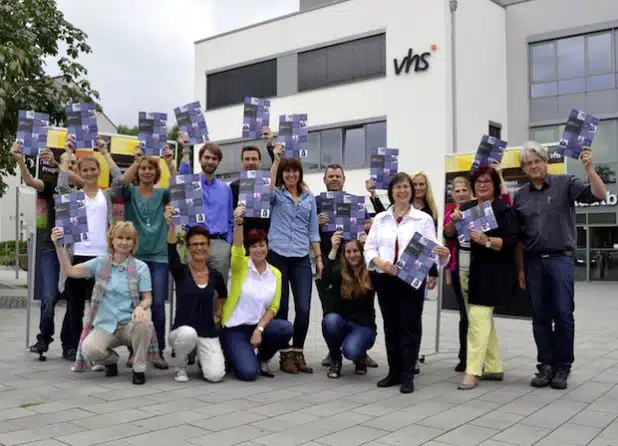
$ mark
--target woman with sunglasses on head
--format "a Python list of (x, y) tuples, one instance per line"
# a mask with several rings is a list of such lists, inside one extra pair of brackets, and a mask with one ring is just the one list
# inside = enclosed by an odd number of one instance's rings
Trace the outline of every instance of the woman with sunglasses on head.
[(374, 345), (377, 329), (375, 321), (376, 317), (374, 303), (375, 293), (363, 253), (363, 246), (360, 240), (345, 240), (340, 257), (338, 253), (342, 242), (342, 232), (335, 232), (331, 238), (332, 247), (325, 262), (323, 274), (324, 288), (323, 294), (324, 302), (324, 317), (322, 321), (322, 332), (331, 356), (331, 364), (327, 376), (331, 378), (339, 378), (341, 374), (343, 356), (355, 363), (355, 374), (362, 375), (367, 373), (366, 355), (368, 350)]
[(315, 199), (303, 181), (303, 169), (299, 158), (281, 158), (282, 148), (278, 145), (273, 149), (274, 159), (271, 169), (271, 224), (268, 235), (270, 251), (268, 261), (282, 273), (282, 290), (280, 307), (276, 318), (286, 320), (288, 316), (289, 290), (290, 284), (294, 298), (295, 315), (293, 340), (291, 348), (282, 349), (280, 353), (280, 369), (287, 373), (312, 373), (313, 369), (307, 365), (304, 354), (304, 346), (308, 331), (313, 283), (313, 277), (309, 253), (312, 248), (316, 261), (316, 277), (321, 277), (323, 262), (320, 246), (320, 238), (317, 219), (317, 211)]
[(186, 383), (189, 379), (185, 366), (188, 355), (195, 350), (198, 361), (204, 379), (210, 382), (220, 382), (225, 374), (225, 362), (219, 338), (218, 325), (221, 321), (222, 306), (227, 297), (227, 289), (222, 276), (218, 271), (207, 268), (207, 261), (210, 244), (209, 232), (202, 226), (193, 226), (188, 230), (185, 238), (189, 256), (188, 264), (182, 264), (177, 248), (177, 239), (175, 226), (172, 220), (173, 211), (171, 205), (167, 204), (164, 214), (169, 226), (167, 235), (169, 266), (176, 285), (176, 306), (174, 320), (169, 337), (169, 342), (175, 353), (176, 361), (180, 363), (175, 372), (175, 381)]
[[(165, 347), (165, 329), (166, 323), (165, 302), (168, 291), (169, 272), (167, 238), (168, 227), (164, 217), (164, 209), (170, 200), (169, 189), (157, 187), (161, 174), (161, 170), (158, 157), (146, 157), (140, 144), (135, 147), (134, 162), (125, 172), (123, 176), (124, 187), (122, 191), (122, 199), (125, 205), (125, 220), (133, 223), (137, 229), (141, 242), (136, 257), (145, 262), (148, 266), (152, 277), (153, 294), (152, 318), (157, 334), (159, 344), (160, 358), (154, 365), (157, 369), (167, 369), (168, 365), (165, 360), (163, 354)], [(167, 144), (161, 155), (168, 168), (171, 176), (176, 176), (176, 169), (173, 162), (173, 152)], [(131, 366), (133, 358), (132, 352), (126, 365)]]
[[(387, 211), (379, 213), (375, 218), (367, 238), (364, 249), (365, 258), (369, 269), (375, 271), (372, 278), (378, 297), (384, 324), (384, 330), (389, 369), (389, 375), (378, 382), (378, 387), (388, 387), (399, 385), (401, 393), (410, 393), (414, 391), (414, 369), (417, 362), (422, 335), (422, 316), (424, 300), (425, 279), (417, 290), (396, 276), (398, 271), (396, 265), (411, 239), (417, 232), (427, 240), (437, 243), (435, 226), (433, 220), (428, 214), (413, 207), (413, 190), (412, 177), (400, 171), (389, 183), (388, 193), (389, 199), (393, 204)], [(450, 257), (450, 252), (446, 247), (438, 245), (433, 249), (440, 266), (446, 266)]]
[(501, 177), (493, 167), (483, 166), (472, 173), (470, 181), (476, 199), (463, 204), (451, 214), (451, 220), (444, 229), (445, 236), (457, 240), (460, 253), (462, 243), (457, 236), (455, 223), (463, 219), (463, 211), (483, 203), (490, 203), (497, 223), (498, 227), (485, 232), (475, 229), (470, 230), (470, 242), (468, 268), (462, 268), (462, 256), (458, 256), (459, 267), (457, 271), (462, 293), (468, 304), (467, 358), (465, 375), (457, 388), (464, 390), (472, 389), (477, 386), (478, 379), (502, 381), (503, 377), (503, 370), (498, 350), (498, 342), (493, 317), (495, 307), (506, 303), (508, 297), (514, 295), (517, 287), (517, 280), (514, 269), (514, 252), (517, 242), (518, 228), (514, 210), (500, 198), (501, 192)]
[(221, 338), (225, 354), (238, 379), (244, 381), (254, 381), (258, 375), (271, 378), (275, 376), (268, 367), (268, 361), (280, 350), (288, 346), (293, 333), (293, 326), (288, 320), (274, 319), (279, 309), (282, 287), (282, 279), (280, 271), (267, 262), (268, 244), (266, 233), (260, 229), (253, 229), (249, 231), (245, 240), (243, 231), (245, 206), (241, 204), (234, 211), (235, 224), (231, 252), (231, 292), (223, 307)]

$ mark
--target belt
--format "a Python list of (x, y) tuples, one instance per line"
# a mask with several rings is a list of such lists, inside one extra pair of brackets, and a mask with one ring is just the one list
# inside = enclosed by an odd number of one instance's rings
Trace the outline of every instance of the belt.
[(563, 256), (573, 257), (573, 251), (569, 250), (565, 250), (563, 251), (556, 251), (536, 252), (530, 253), (527, 255), (531, 256), (543, 258), (562, 257)]
[(210, 239), (221, 240), (226, 240), (227, 236), (227, 234), (210, 234), (209, 237)]

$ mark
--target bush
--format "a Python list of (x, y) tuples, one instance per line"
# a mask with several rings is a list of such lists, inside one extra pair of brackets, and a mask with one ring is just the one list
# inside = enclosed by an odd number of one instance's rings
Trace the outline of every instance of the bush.
[(13, 255), (0, 255), (0, 265), (5, 266), (14, 266), (15, 264), (15, 256), (13, 252)]

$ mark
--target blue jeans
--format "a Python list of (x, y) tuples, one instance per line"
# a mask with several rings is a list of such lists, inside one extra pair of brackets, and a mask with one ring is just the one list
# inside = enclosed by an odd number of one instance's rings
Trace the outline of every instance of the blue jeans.
[(163, 352), (165, 348), (165, 332), (166, 324), (165, 303), (168, 292), (169, 280), (169, 266), (167, 263), (149, 262), (145, 262), (150, 270), (152, 285), (152, 297), (153, 301), (151, 310), (152, 314), (152, 319), (158, 339), (159, 351)]
[(374, 344), (376, 336), (376, 331), (368, 327), (347, 321), (341, 316), (335, 313), (330, 313), (325, 315), (322, 321), (322, 332), (330, 353), (332, 360), (337, 361), (342, 361), (342, 350), (344, 355), (348, 360), (357, 361), (365, 357), (367, 352)]
[(259, 373), (259, 365), (258, 361), (267, 361), (271, 359), (278, 350), (285, 348), (288, 344), (293, 333), (293, 328), (291, 323), (286, 320), (282, 320), (274, 319), (265, 327), (262, 336), (262, 342), (257, 355), (250, 343), (251, 336), (257, 325), (243, 325), (229, 328), (225, 327), (220, 331), (220, 339), (226, 359), (230, 362), (234, 369), (238, 379), (244, 381), (252, 381), (256, 379)]
[(282, 288), (280, 306), (276, 319), (288, 320), (289, 304), (289, 288), (291, 286), (294, 297), (294, 304), (295, 312), (293, 340), (292, 347), (302, 349), (308, 333), (313, 277), (310, 261), (308, 256), (302, 257), (285, 257), (269, 250), (268, 258), (268, 262), (280, 271), (282, 275)]
[(574, 257), (565, 255), (548, 256), (526, 255), (525, 260), (526, 285), (531, 299), (533, 314), (533, 331), (538, 353), (537, 359), (539, 363), (569, 371), (574, 360), (574, 335), (575, 331), (574, 322)]
[[(55, 332), (55, 307), (62, 294), (58, 290), (58, 285), (60, 268), (58, 258), (55, 250), (41, 250), (38, 255), (39, 261), (38, 267), (40, 272), (40, 298), (41, 306), (39, 332), (36, 340), (49, 344), (54, 341), (53, 337)], [(70, 313), (67, 311), (64, 316), (61, 333), (62, 348), (65, 350), (72, 347), (71, 336), (71, 328)]]

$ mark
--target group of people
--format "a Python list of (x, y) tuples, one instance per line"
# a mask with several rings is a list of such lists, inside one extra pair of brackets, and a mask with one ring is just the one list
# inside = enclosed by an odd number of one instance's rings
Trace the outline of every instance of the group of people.
[[(314, 257), (316, 285), (322, 305), (322, 331), (329, 353), (323, 362), (329, 378), (341, 377), (343, 357), (353, 361), (355, 374), (364, 374), (377, 364), (368, 354), (377, 337), (375, 295), (381, 310), (389, 371), (378, 387), (399, 386), (402, 393), (413, 393), (422, 336), (422, 314), (426, 291), (435, 287), (439, 269), (445, 267), (460, 304), (460, 362), (455, 369), (464, 373), (459, 389), (474, 389), (478, 379), (502, 380), (503, 374), (492, 315), (495, 307), (512, 295), (517, 284), (528, 289), (534, 308), (533, 327), (539, 353), (538, 373), (531, 384), (565, 388), (573, 357), (573, 294), (574, 202), (600, 201), (605, 195), (604, 184), (592, 168), (590, 150), (583, 151), (582, 160), (590, 178), (588, 185), (576, 177), (547, 175), (547, 149), (530, 141), (521, 150), (521, 163), (530, 183), (517, 192), (512, 203), (498, 165), (481, 167), (468, 178), (455, 178), (451, 188), (457, 207), (444, 218), (445, 247), (437, 242), (438, 212), (427, 175), (422, 172), (395, 174), (388, 187), (389, 206), (385, 206), (375, 194), (375, 182), (367, 179), (366, 186), (377, 215), (366, 216), (365, 233), (358, 240), (345, 240), (342, 233), (322, 231), (329, 217), (321, 211), (321, 200), (304, 184), (302, 163), (296, 158), (283, 158), (269, 128), (263, 128), (267, 151), (272, 161), (270, 219), (245, 217), (245, 206), (238, 203), (238, 180), (228, 185), (215, 177), (223, 155), (218, 145), (208, 141), (198, 153), (205, 221), (185, 227), (186, 261), (181, 258), (168, 188), (156, 187), (161, 175), (158, 158), (145, 157), (138, 145), (134, 162), (123, 174), (114, 163), (102, 138), (97, 139), (97, 149), (110, 165), (112, 181), (109, 189), (99, 189), (100, 164), (94, 156), (75, 157), (72, 139), (67, 140), (56, 181), (41, 181), (30, 176), (17, 142), (11, 149), (27, 185), (34, 187), (47, 202), (48, 221), (53, 223), (53, 195), (83, 189), (88, 222), (89, 240), (65, 246), (61, 227), (43, 234), (40, 333), (30, 351), (45, 352), (54, 338), (53, 309), (62, 292), (68, 303), (61, 336), (64, 358), (74, 361), (73, 371), (104, 370), (106, 376), (118, 375), (118, 346), (127, 345), (135, 385), (145, 383), (147, 363), (166, 370), (165, 305), (170, 271), (176, 286), (176, 307), (168, 340), (174, 354), (175, 380), (183, 383), (190, 378), (186, 368), (196, 360), (205, 380), (218, 383), (228, 372), (245, 381), (274, 376), (268, 362), (279, 352), (279, 367), (285, 374), (313, 373), (303, 352), (309, 326), (314, 276), (310, 256)], [(418, 290), (397, 277), (396, 262), (416, 232), (434, 243), (436, 263)], [(470, 243), (458, 239), (454, 223), (462, 219), (464, 210), (483, 202), (490, 202), (499, 227), (488, 232), (470, 231)], [(161, 153), (172, 175), (191, 173), (186, 135), (181, 135), (182, 159), (177, 171), (169, 146)], [(344, 191), (345, 177), (343, 167), (334, 164), (327, 167), (323, 176), (327, 191)], [(241, 161), (244, 170), (260, 169), (262, 151), (256, 145), (242, 148)], [(124, 221), (113, 222), (112, 206), (120, 198), (125, 206)], [(288, 321), (290, 287), (294, 300), (294, 323)], [(49, 150), (40, 154), (45, 162), (56, 163)], [(88, 313), (84, 319), (85, 300), (91, 300)], [(511, 266), (517, 257), (519, 278)]]

